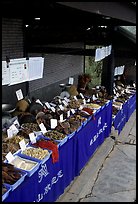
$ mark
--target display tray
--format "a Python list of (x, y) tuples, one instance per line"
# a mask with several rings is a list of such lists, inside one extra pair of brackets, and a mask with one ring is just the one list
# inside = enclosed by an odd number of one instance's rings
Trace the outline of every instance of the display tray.
[(67, 135), (68, 139), (71, 139), (76, 133), (76, 131), (73, 132)]
[[(11, 185), (12, 184), (7, 184), (6, 182), (7, 187), (10, 187), (12, 192), (14, 190), (24, 181), (24, 180), (27, 175), (27, 173), (23, 171), (22, 170), (20, 174), (21, 174), (20, 180), (19, 178), (15, 183)], [(18, 169), (17, 167), (16, 169)]]
[[(25, 157), (27, 158), (24, 157), (20, 154), (21, 150), (16, 154), (14, 155), (15, 157), (16, 159), (16, 157), (20, 159), (20, 158), (24, 161), (31, 163), (35, 164), (34, 165), (34, 167), (29, 170), (26, 170), (22, 168), (17, 167), (19, 168), (15, 167), (16, 168), (22, 170), (24, 172), (26, 172), (28, 177), (32, 176), (37, 170), (39, 168), (40, 164), (39, 162), (34, 159), (30, 158)], [(12, 165), (12, 162), (11, 163)]]
[(7, 184), (3, 184), (4, 186), (7, 190), (2, 196), (2, 202), (8, 197), (9, 193), (11, 190), (11, 186)]
[[(48, 150), (49, 154), (45, 157), (43, 158), (45, 159), (40, 159), (30, 156), (29, 156), (25, 154), (21, 152), (23, 151), (18, 152), (18, 155), (22, 157), (23, 158), (34, 161), (34, 162), (38, 162), (40, 164), (41, 163), (42, 164), (46, 162), (50, 157), (50, 156), (52, 153), (52, 151), (47, 149)], [(36, 148), (37, 150), (37, 147), (34, 147), (30, 145), (27, 147), (27, 149), (32, 148)], [(40, 148), (42, 149), (46, 149), (47, 148)]]
[[(87, 120), (84, 121), (82, 125), (84, 127), (88, 122), (88, 117)], [(89, 117), (90, 117), (90, 116), (89, 115)]]
[(77, 132), (78, 132), (82, 129), (83, 125), (82, 123), (81, 126), (78, 127), (76, 131)]
[(53, 140), (59, 143), (58, 146), (62, 146), (63, 144), (67, 142), (68, 138), (67, 135), (64, 139), (60, 140)]

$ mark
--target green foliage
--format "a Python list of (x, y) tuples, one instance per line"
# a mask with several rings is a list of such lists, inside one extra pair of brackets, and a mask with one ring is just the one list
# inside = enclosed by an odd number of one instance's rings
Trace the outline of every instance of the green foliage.
[(91, 83), (89, 85), (90, 88), (92, 88), (98, 85), (101, 85), (101, 80), (102, 68), (103, 62), (101, 61), (95, 62), (95, 57), (90, 56), (86, 56), (85, 59), (85, 73), (90, 74), (92, 78)]

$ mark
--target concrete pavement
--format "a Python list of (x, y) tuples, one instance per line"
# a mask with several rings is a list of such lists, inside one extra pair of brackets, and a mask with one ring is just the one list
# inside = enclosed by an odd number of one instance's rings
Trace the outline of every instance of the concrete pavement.
[(56, 202), (136, 202), (136, 109), (131, 116), (129, 120), (125, 125), (119, 136), (118, 136), (116, 131), (112, 127), (112, 131), (110, 135), (98, 149), (95, 153), (91, 158), (87, 164), (82, 170), (79, 176), (75, 178), (69, 186), (65, 190), (64, 194), (62, 194)]

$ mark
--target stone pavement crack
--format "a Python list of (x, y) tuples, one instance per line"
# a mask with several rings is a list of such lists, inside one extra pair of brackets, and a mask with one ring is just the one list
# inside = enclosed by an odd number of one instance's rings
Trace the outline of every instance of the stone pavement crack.
[(112, 148), (108, 154), (105, 158), (102, 164), (101, 165), (101, 166), (98, 171), (93, 185), (90, 193), (88, 194), (84, 197), (79, 199), (77, 202), (81, 202), (82, 199), (91, 197), (95, 197), (97, 196), (93, 195), (93, 190), (96, 183), (99, 177), (99, 175), (101, 171), (104, 166), (104, 164), (107, 158), (109, 158), (109, 155), (113, 152), (115, 145), (115, 143)]
[(107, 195), (111, 195), (119, 193), (127, 192), (137, 190), (135, 189), (127, 189), (129, 190), (126, 189), (121, 191), (111, 193), (105, 194)]

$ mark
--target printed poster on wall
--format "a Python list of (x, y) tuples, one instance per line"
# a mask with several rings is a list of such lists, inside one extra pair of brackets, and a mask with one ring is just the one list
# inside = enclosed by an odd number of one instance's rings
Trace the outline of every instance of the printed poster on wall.
[(37, 79), (43, 78), (43, 74), (44, 62), (44, 58), (40, 57), (29, 57), (28, 65), (29, 69), (29, 81)]
[(10, 81), (10, 70), (8, 66), (7, 68), (7, 62), (6, 61), (2, 61), (2, 85), (8, 85)]
[(10, 72), (10, 81), (9, 85), (12, 85), (20, 83), (27, 81), (28, 81), (29, 77), (28, 72), (28, 64), (26, 58), (21, 58), (17, 59), (11, 59), (9, 64)]

